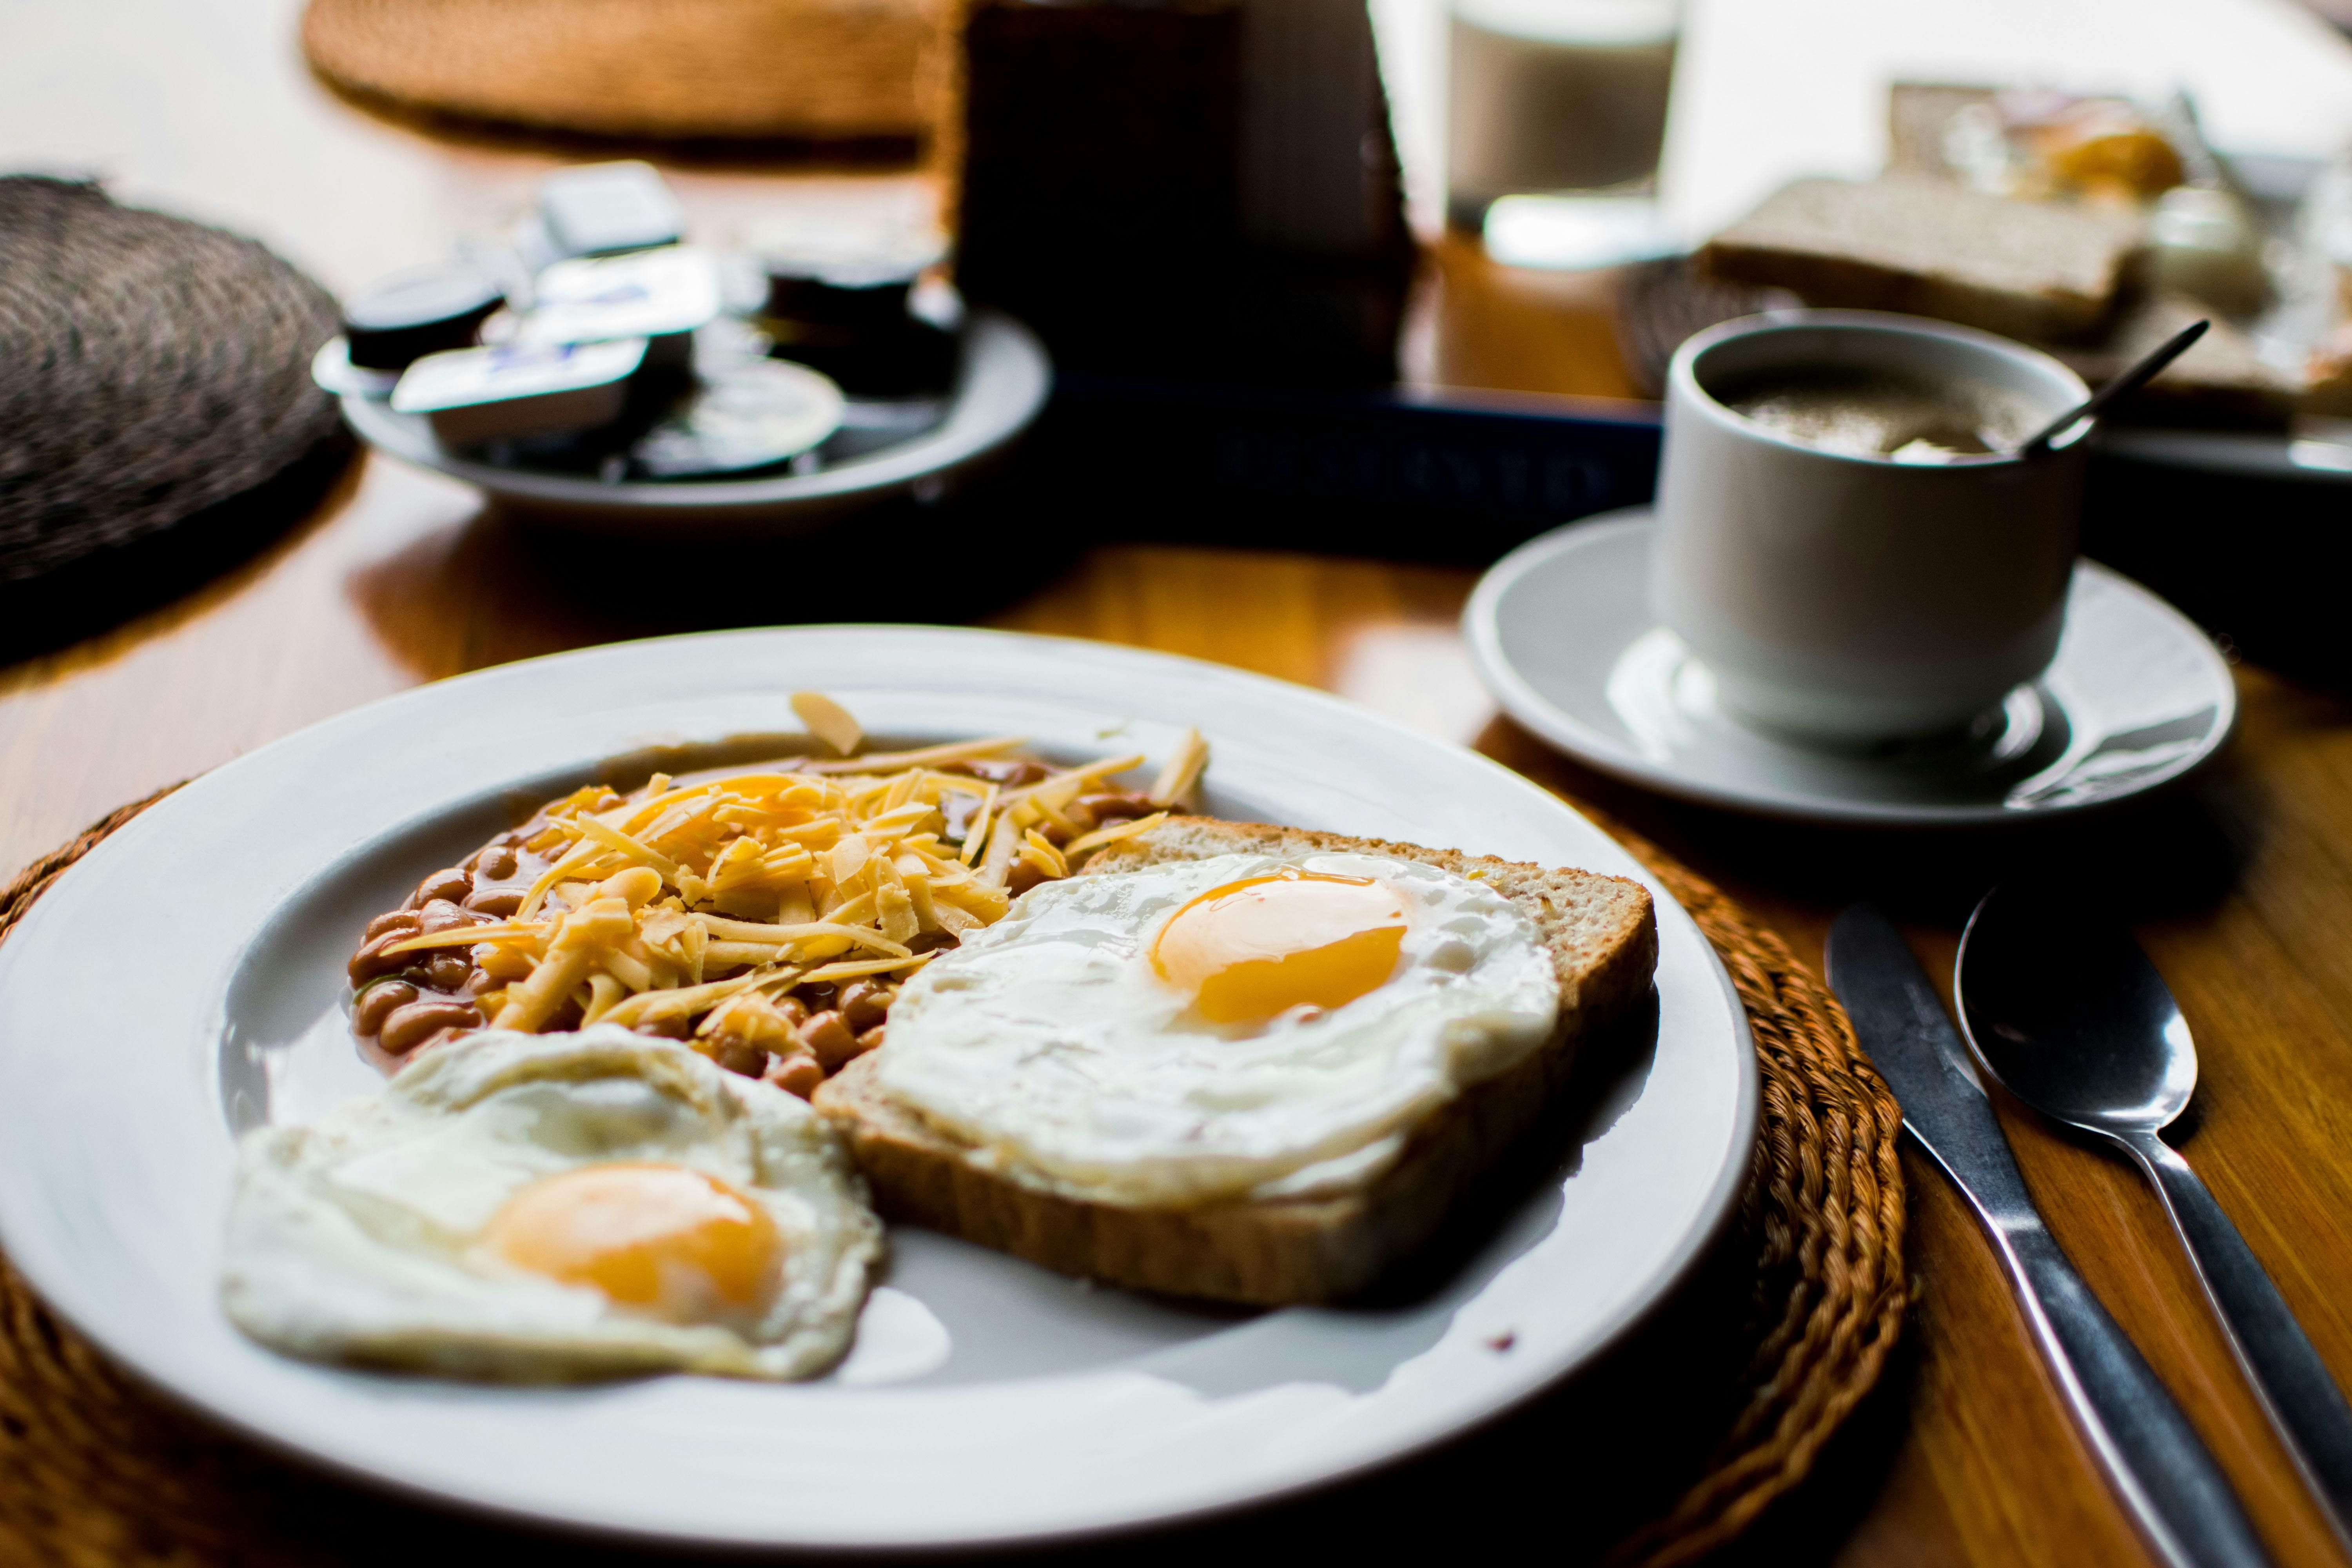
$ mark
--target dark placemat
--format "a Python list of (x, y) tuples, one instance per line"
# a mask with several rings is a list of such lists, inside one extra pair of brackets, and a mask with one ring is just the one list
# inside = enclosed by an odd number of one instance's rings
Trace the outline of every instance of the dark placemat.
[(180, 219), (117, 205), (94, 184), (31, 176), (0, 177), (0, 593), (124, 550), (197, 518), (224, 522), (223, 504), (270, 482), (341, 438), (335, 404), (309, 380), (310, 357), (339, 328), (336, 304), (323, 289), (256, 242)]
[[(1736, 1538), (1808, 1473), (1821, 1450), (1876, 1382), (1900, 1333), (1909, 1299), (1902, 1256), (1906, 1196), (1896, 1151), (1901, 1112), (1857, 1047), (1843, 1010), (1777, 937), (1757, 926), (1733, 900), (1662, 850), (1584, 806), (1654, 870), (1721, 953), (1748, 1015), (1762, 1082), (1760, 1140), (1727, 1255), (1753, 1289), (1743, 1332), (1747, 1359), (1732, 1418), (1701, 1474), (1669, 1512), (1619, 1544), (1610, 1563), (1654, 1568), (1694, 1561)], [(223, 1568), (248, 1564), (318, 1565), (355, 1561), (370, 1542), (453, 1543), (436, 1522), (373, 1500), (353, 1500), (257, 1449), (211, 1431), (124, 1377), (48, 1311), (0, 1258), (0, 1563), (160, 1568)], [(25, 869), (0, 892), (0, 940), (56, 877), (162, 794), (120, 810)]]

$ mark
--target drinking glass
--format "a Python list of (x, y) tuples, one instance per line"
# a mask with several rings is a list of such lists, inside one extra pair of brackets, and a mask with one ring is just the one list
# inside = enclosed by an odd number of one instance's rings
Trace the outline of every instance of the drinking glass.
[[(1542, 265), (1599, 265), (1657, 249), (1654, 191), (1681, 23), (1681, 0), (1449, 0), (1448, 213), (1455, 226), (1485, 233), (1497, 258)], [(1502, 251), (1548, 251), (1558, 255), (1508, 256)]]

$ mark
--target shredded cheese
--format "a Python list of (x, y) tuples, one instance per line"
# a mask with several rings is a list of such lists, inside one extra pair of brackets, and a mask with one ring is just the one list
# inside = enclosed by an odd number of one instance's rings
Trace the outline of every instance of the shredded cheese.
[(1155, 805), (1164, 807), (1176, 805), (1184, 799), (1199, 778), (1208, 758), (1208, 747), (1197, 729), (1188, 729), (1176, 752), (1170, 758), (1149, 795)]
[(1082, 835), (1062, 847), (1066, 856), (1083, 855), (1118, 841), (1148, 831), (1167, 820), (1169, 813), (1161, 809), (1146, 816), (1117, 824)]
[(790, 705), (810, 732), (832, 747), (835, 752), (845, 757), (862, 749), (864, 732), (856, 720), (836, 700), (814, 691), (799, 691), (791, 696)]
[[(866, 738), (854, 719), (828, 698), (803, 691), (792, 703), (813, 734), (845, 755), (679, 784), (660, 773), (629, 795), (591, 785), (544, 807), (520, 842), (543, 865), (508, 919), (481, 916), (385, 944), (387, 955), (472, 947), (500, 986), (476, 998), (496, 1027), (538, 1031), (573, 1016), (717, 1040), (733, 1035), (783, 1051), (797, 1013), (778, 1008), (796, 987), (904, 980), (940, 949), (1004, 916), (1015, 891), (1080, 869), (1089, 854), (1165, 821), (1166, 810), (1098, 827), (1080, 797), (1146, 762), (1133, 753), (1058, 769), (1017, 788), (943, 768), (1012, 752), (1021, 738), (995, 737), (897, 752), (854, 755)], [(1207, 752), (1193, 731), (1160, 772), (1152, 799), (1164, 805), (1192, 785)]]

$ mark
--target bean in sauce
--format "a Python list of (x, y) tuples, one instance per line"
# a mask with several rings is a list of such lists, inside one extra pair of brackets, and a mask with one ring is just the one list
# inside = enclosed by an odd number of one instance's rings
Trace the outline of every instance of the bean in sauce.
[(454, 951), (445, 950), (433, 956), (425, 967), (428, 982), (434, 989), (455, 994), (465, 986), (475, 971), (469, 959)]
[(411, 959), (407, 953), (389, 953), (384, 951), (414, 934), (394, 927), (366, 941), (348, 963), (347, 970), (353, 985), (360, 985), (382, 976), (400, 972), (409, 965)]
[(886, 1018), (895, 994), (889, 986), (873, 980), (859, 980), (845, 987), (840, 994), (840, 1009), (845, 1022), (853, 1031), (861, 1034), (880, 1025)]
[(420, 883), (415, 897), (416, 905), (423, 906), (437, 900), (454, 903), (467, 895), (472, 889), (471, 879), (463, 869), (449, 868), (432, 873)]
[(394, 1009), (384, 1020), (378, 1033), (378, 1042), (383, 1051), (394, 1056), (404, 1056), (443, 1029), (480, 1027), (484, 1021), (480, 1010), (469, 1003), (436, 998), (417, 1000)]
[(451, 900), (436, 898), (424, 902), (417, 913), (424, 934), (436, 934), (462, 925), (478, 922), (478, 918)]
[(390, 979), (373, 983), (359, 994), (353, 1011), (354, 1032), (362, 1037), (375, 1036), (380, 1032), (386, 1018), (393, 1011), (415, 1000), (419, 994), (415, 986), (403, 980)]
[(764, 1080), (803, 1099), (807, 1099), (824, 1079), (825, 1071), (814, 1056), (803, 1050), (797, 1050), (788, 1055), (772, 1057), (762, 1076)]
[(764, 1047), (745, 1041), (730, 1040), (721, 1045), (717, 1057), (719, 1065), (732, 1072), (751, 1077), (762, 1076), (771, 1055)]
[(812, 1015), (798, 1031), (801, 1045), (810, 1052), (826, 1071), (833, 1071), (857, 1053), (856, 1036), (837, 1011), (829, 1010)]
[(373, 940), (389, 931), (399, 931), (406, 934), (415, 934), (420, 929), (420, 920), (416, 913), (411, 910), (404, 910), (388, 912), (371, 921), (365, 930), (365, 938)]

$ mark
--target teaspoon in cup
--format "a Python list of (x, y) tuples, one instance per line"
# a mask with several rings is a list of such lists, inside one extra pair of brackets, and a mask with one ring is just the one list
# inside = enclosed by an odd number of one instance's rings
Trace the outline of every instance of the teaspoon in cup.
[(1996, 888), (1978, 905), (1964, 933), (1955, 976), (1955, 999), (1966, 1035), (1979, 1061), (2017, 1098), (2051, 1119), (2116, 1142), (2132, 1156), (2159, 1194), (2245, 1373), (2340, 1536), (2352, 1542), (2352, 1410), (2292, 1313), (2235, 1226), (2184, 1159), (2158, 1135), (2188, 1106), (2197, 1078), (2197, 1057), (2187, 1024), (2160, 975), (2124, 929), (2053, 890)]
[(2210, 326), (2210, 320), (2200, 320), (2145, 354), (2141, 359), (2114, 377), (2084, 401), (2054, 418), (2017, 447), (2016, 457), (2032, 458), (2049, 448), (2058, 438), (2087, 421), (2095, 421), (2109, 405), (2130, 394), (2152, 379), (2201, 337)]

